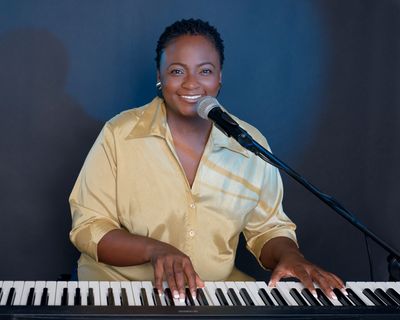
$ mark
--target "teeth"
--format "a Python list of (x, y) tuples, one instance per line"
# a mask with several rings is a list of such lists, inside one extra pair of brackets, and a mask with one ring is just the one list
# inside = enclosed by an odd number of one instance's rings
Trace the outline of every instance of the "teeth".
[(194, 96), (181, 96), (182, 98), (191, 100), (195, 100), (201, 97), (201, 95), (196, 95)]

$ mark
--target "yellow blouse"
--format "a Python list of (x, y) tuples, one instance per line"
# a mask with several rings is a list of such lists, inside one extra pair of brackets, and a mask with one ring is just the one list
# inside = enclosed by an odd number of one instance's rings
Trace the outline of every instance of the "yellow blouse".
[[(162, 99), (156, 97), (152, 102), (142, 107), (125, 111), (107, 122), (89, 153), (70, 196), (72, 220), (71, 240), (81, 253), (78, 265), (79, 280), (153, 280), (153, 269), (150, 263), (126, 267), (116, 267), (97, 262), (97, 244), (106, 233), (114, 229), (123, 228), (131, 233), (153, 238), (173, 245), (190, 257), (195, 269), (203, 280), (242, 280), (247, 277), (233, 266), (240, 232), (244, 233), (248, 248), (258, 260), (263, 244), (277, 236), (288, 237), (296, 241), (295, 226), (284, 213), (281, 204), (283, 193), (282, 183), (278, 170), (242, 147), (235, 141), (213, 127), (191, 189), (174, 148), (172, 136), (167, 124), (165, 106)], [(253, 127), (239, 120), (237, 121), (261, 144), (268, 148), (265, 138)]]

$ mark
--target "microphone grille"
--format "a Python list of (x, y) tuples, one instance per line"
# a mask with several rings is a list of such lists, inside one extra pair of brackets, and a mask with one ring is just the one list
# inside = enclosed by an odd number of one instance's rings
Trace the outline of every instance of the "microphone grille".
[(215, 97), (207, 96), (202, 98), (197, 102), (197, 112), (200, 117), (206, 119), (208, 119), (208, 115), (211, 110), (216, 107), (220, 107), (220, 105)]

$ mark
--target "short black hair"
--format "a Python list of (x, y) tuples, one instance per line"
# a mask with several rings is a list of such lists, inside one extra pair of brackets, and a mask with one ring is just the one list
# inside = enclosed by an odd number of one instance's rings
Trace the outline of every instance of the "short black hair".
[(204, 36), (212, 42), (218, 52), (220, 60), (221, 70), (224, 60), (224, 46), (223, 41), (219, 33), (216, 28), (212, 26), (207, 22), (200, 19), (183, 19), (175, 22), (169, 26), (165, 28), (164, 32), (161, 35), (157, 43), (156, 54), (156, 65), (158, 70), (160, 67), (160, 62), (163, 51), (172, 40), (180, 36), (187, 35), (199, 35)]

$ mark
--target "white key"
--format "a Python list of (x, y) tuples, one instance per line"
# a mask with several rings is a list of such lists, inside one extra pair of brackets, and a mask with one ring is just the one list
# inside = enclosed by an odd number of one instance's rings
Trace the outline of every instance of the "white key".
[(101, 305), (100, 290), (100, 286), (98, 281), (89, 281), (88, 285), (89, 289), (89, 292), (91, 288), (93, 292), (94, 305), (96, 306), (100, 306)]
[(108, 294), (108, 290), (110, 286), (110, 283), (107, 281), (99, 281), (100, 295), (100, 305), (103, 306), (107, 306), (108, 304), (107, 298)]
[[(227, 288), (227, 290), (229, 289), (233, 289), (240, 302), (242, 306), (246, 306), (246, 304), (241, 296), (238, 288), (236, 284), (237, 283), (232, 281), (228, 281), (224, 283)], [(228, 297), (229, 299), (229, 296), (227, 292)]]
[(346, 287), (351, 288), (356, 294), (366, 305), (370, 306), (374, 306), (374, 305), (371, 300), (368, 299), (362, 292), (362, 291), (364, 288), (364, 282), (347, 282), (346, 285)]
[(0, 301), (0, 305), (6, 305), (9, 293), (10, 293), (10, 289), (11, 289), (13, 285), (13, 281), (3, 281), (2, 288), (2, 296)]
[[(185, 300), (184, 298), (181, 302), (180, 298), (176, 298), (173, 296), (173, 292), (171, 292), (172, 294), (172, 296), (174, 303), (175, 306), (186, 306)], [(166, 288), (169, 288), (168, 283), (165, 281), (163, 281), (163, 287), (164, 293)]]
[(151, 282), (152, 281), (142, 281), (142, 287), (145, 288), (146, 292), (147, 299), (150, 307), (155, 305), (153, 299), (152, 294), (153, 290), (153, 286)]
[(221, 305), (215, 294), (216, 287), (214, 283), (214, 282), (209, 281), (205, 281), (204, 283), (205, 285), (203, 292), (204, 291), (207, 297), (207, 299), (210, 305), (219, 306)]
[(132, 293), (134, 300), (135, 305), (140, 306), (142, 305), (140, 297), (141, 282), (139, 281), (131, 281)]
[(88, 299), (87, 301), (88, 295), (88, 291), (89, 285), (88, 281), (78, 281), (78, 287), (80, 288), (81, 294), (81, 305), (83, 306), (87, 306), (88, 304)]
[(63, 293), (64, 289), (68, 287), (68, 285), (66, 281), (58, 281), (57, 284), (56, 288), (55, 305), (57, 306), (61, 306)]
[(55, 305), (56, 295), (57, 282), (55, 281), (47, 281), (45, 285), (48, 291), (48, 304), (49, 306), (53, 306)]
[(216, 288), (217, 288), (221, 289), (227, 301), (229, 306), (233, 306), (233, 304), (227, 293), (227, 289), (224, 283), (225, 282), (219, 281), (215, 281), (217, 282), (214, 282)]
[[(297, 306), (299, 305), (290, 294), (289, 291), (291, 288), (287, 282), (278, 282), (276, 285), (276, 287), (287, 302), (290, 306)], [(293, 282), (290, 282), (290, 284), (293, 284)]]
[(76, 281), (70, 281), (67, 283), (68, 293), (68, 305), (73, 307), (75, 298), (76, 290), (78, 287), (78, 282)]
[(116, 281), (112, 281), (111, 283), (110, 281), (110, 287), (112, 288), (114, 295), (115, 306), (121, 306), (121, 287), (120, 282)]
[(13, 305), (20, 305), (20, 303), (23, 291), (24, 283), (24, 281), (14, 281), (13, 287), (15, 288), (15, 296), (14, 300)]
[[(260, 289), (264, 289), (268, 294), (271, 298), (274, 304), (274, 305), (278, 306), (279, 305), (273, 296), (271, 292), (272, 289), (274, 289), (270, 287), (263, 281), (256, 281), (256, 286)], [(258, 292), (257, 290), (257, 293), (259, 296)], [(248, 284), (248, 282), (245, 283)]]
[(131, 283), (128, 281), (123, 281), (119, 284), (121, 285), (121, 290), (124, 289), (125, 289), (126, 294), (127, 298), (127, 301), (129, 306), (133, 306), (135, 305), (135, 301), (132, 290)]
[(26, 306), (30, 290), (35, 287), (35, 282), (33, 281), (26, 281), (24, 285), (23, 292), (21, 297), (20, 304), (18, 305), (22, 305)]
[(34, 304), (35, 306), (39, 306), (41, 302), (41, 298), (43, 293), (43, 289), (45, 288), (46, 282), (44, 281), (36, 281), (35, 286), (35, 295)]
[(242, 288), (246, 289), (247, 292), (252, 300), (256, 306), (263, 306), (265, 305), (262, 300), (258, 293), (258, 291), (259, 289), (254, 281), (247, 281), (245, 282), (236, 282), (237, 287), (238, 285), (239, 290)]

